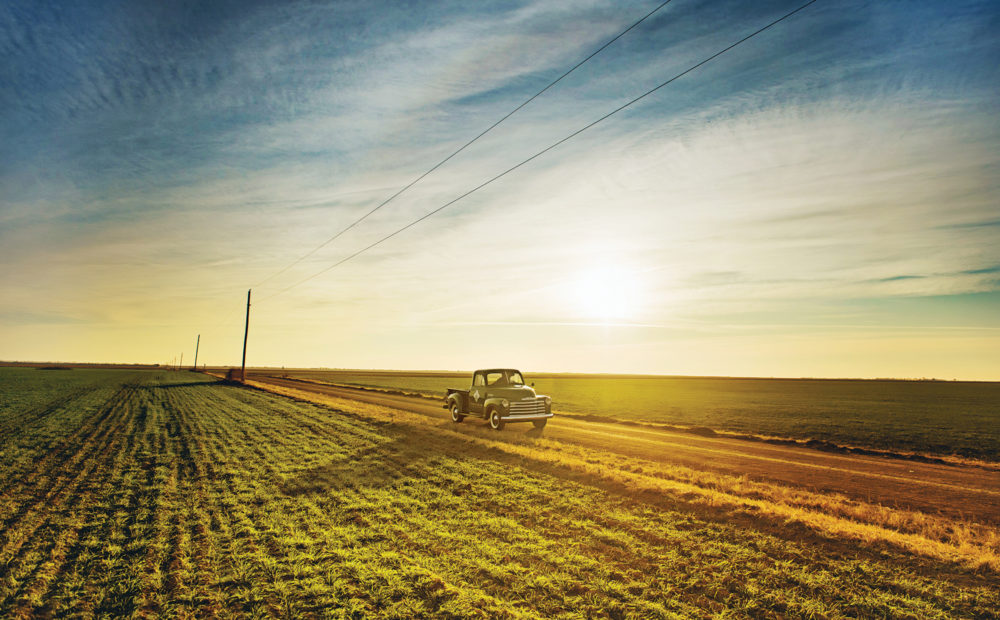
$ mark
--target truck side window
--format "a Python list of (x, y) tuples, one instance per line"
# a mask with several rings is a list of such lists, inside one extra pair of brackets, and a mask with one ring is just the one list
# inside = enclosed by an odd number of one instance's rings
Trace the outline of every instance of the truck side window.
[(476, 373), (474, 376), (473, 386), (485, 386), (485, 381), (484, 376), (480, 373)]

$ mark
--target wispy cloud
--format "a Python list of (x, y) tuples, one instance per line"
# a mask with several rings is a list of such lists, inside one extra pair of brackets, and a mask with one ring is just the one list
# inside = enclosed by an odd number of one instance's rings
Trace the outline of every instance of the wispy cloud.
[[(353, 231), (261, 287), (256, 316), (295, 348), (310, 339), (333, 343), (337, 326), (352, 326), (356, 347), (393, 353), (386, 332), (414, 351), (437, 344), (420, 325), (452, 326), (460, 331), (523, 328), (535, 338), (545, 326), (583, 329), (608, 323), (587, 318), (567, 283), (608, 264), (642, 288), (626, 326), (738, 325), (739, 313), (760, 313), (759, 324), (803, 323), (828, 311), (836, 324), (851, 325), (850, 300), (956, 296), (972, 307), (998, 288), (997, 198), (1000, 194), (1000, 130), (995, 123), (998, 36), (983, 24), (997, 21), (997, 8), (985, 1), (942, 5), (821, 3), (434, 217), (341, 267), (269, 301), (263, 298), (367, 246), (789, 10), (792, 2), (675, 2)], [(53, 7), (18, 1), (0, 6), (0, 189), (0, 313), (10, 330), (47, 323), (38, 306), (92, 325), (197, 329), (230, 312), (248, 287), (295, 260), (365, 213), (652, 7), (648, 2), (435, 3), (406, 8), (392, 3), (133, 5), (119, 11), (85, 3)], [(528, 336), (490, 341), (524, 353), (533, 350)], [(642, 364), (663, 364), (652, 350), (633, 342)], [(957, 310), (937, 316), (934, 324), (955, 325)], [(554, 336), (547, 346), (572, 348)]]

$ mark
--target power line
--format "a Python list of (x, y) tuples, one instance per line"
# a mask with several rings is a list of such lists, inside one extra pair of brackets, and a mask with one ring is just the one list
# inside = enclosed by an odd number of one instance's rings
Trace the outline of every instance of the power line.
[(568, 135), (517, 164), (509, 168), (477, 186), (404, 226), (325, 268), (263, 299), (267, 300), (282, 294), (351, 260), (432, 216), (546, 153), (630, 106), (742, 44), (817, 2), (819, 0), (810, 0), (795, 9), (708, 57), (590, 123)]
[(572, 67), (490, 126), (378, 205), (325, 241), (315, 248), (295, 260), (278, 271), (265, 278), (252, 287), (257, 287), (281, 274), (317, 252), (363, 221), (467, 148), (562, 80), (588, 61), (671, 2), (673, 0), (666, 0)]

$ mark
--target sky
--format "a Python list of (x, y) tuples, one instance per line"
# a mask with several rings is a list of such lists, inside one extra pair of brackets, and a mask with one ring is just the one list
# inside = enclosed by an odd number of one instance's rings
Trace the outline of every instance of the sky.
[[(10, 0), (0, 9), (0, 360), (190, 363), (200, 334), (199, 364), (240, 364), (247, 291), (253, 289), (246, 364), (295, 367), (443, 369), (513, 366), (529, 371), (811, 377), (880, 377), (1000, 380), (1000, 4), (988, 1), (922, 2), (821, 0), (464, 198), (467, 192), (798, 7), (803, 1), (674, 0), (452, 159), (333, 241), (321, 246), (656, 7), (660, 0), (461, 2), (53, 2)], [(344, 263), (337, 263), (450, 202), (449, 206)]]

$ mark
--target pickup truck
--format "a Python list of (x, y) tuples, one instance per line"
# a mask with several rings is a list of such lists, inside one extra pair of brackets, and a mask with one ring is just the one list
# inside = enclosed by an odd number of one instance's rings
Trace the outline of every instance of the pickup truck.
[(466, 416), (473, 415), (486, 419), (493, 430), (500, 430), (508, 423), (531, 421), (537, 429), (542, 429), (549, 418), (553, 417), (550, 396), (536, 395), (534, 388), (525, 383), (522, 373), (515, 369), (487, 369), (474, 371), (471, 388), (467, 389), (447, 389), (444, 407), (450, 410), (452, 421), (456, 423), (462, 422)]

